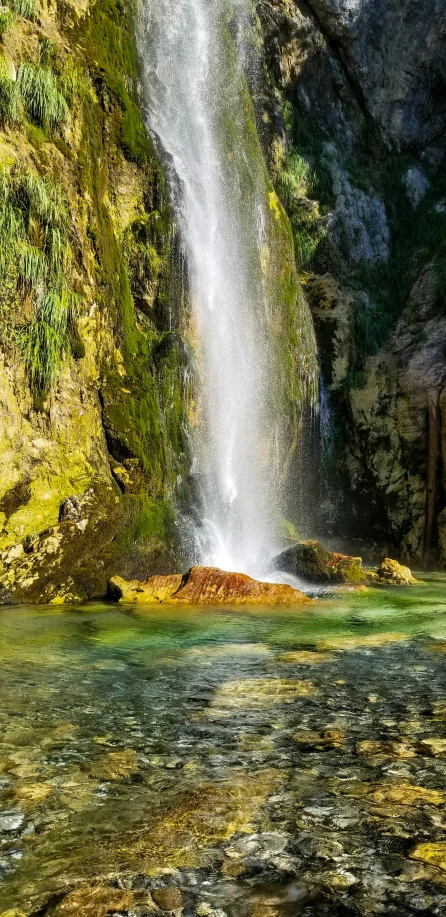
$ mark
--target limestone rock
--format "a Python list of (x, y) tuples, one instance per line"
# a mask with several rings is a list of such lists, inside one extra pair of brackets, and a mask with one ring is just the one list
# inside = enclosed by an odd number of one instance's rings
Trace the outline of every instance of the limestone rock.
[(366, 575), (362, 568), (362, 561), (360, 557), (354, 557), (338, 553), (331, 552), (320, 543), (316, 541), (299, 542), (284, 551), (274, 558), (273, 565), (274, 569), (292, 574), (313, 583), (343, 583), (360, 584), (366, 582)]
[(222, 604), (235, 605), (289, 605), (305, 603), (311, 601), (307, 596), (287, 585), (262, 582), (253, 579), (243, 574), (223, 571), (217, 568), (193, 566), (184, 575), (178, 574), (167, 576), (154, 576), (143, 582), (133, 581), (128, 582), (120, 577), (113, 577), (108, 584), (108, 596), (116, 601), (146, 604), (167, 604), (218, 605)]
[[(333, 193), (335, 197), (335, 214), (328, 227), (329, 235), (338, 247), (344, 246), (350, 261), (356, 264), (387, 262), (389, 255), (389, 232), (385, 207), (382, 200), (354, 186), (347, 173), (337, 161), (336, 156), (327, 156), (328, 167), (331, 173)], [(326, 148), (332, 149), (331, 143)]]
[(409, 568), (401, 565), (396, 561), (386, 557), (382, 562), (377, 572), (377, 579), (372, 583), (375, 585), (409, 585), (414, 584), (418, 581), (413, 577)]
[(183, 896), (179, 888), (169, 886), (161, 889), (155, 889), (152, 893), (153, 901), (161, 908), (166, 911), (172, 912), (182, 908), (184, 901)]
[(146, 604), (151, 603), (159, 603), (166, 600), (171, 597), (177, 592), (181, 585), (183, 578), (182, 574), (174, 574), (163, 576), (155, 575), (142, 582), (135, 580), (127, 581), (119, 576), (112, 577), (108, 584), (108, 597), (114, 600), (126, 602), (138, 602)]
[(445, 115), (441, 91), (436, 87), (446, 62), (446, 50), (444, 40), (444, 6), (436, 0), (425, 0), (421, 8), (418, 0), (376, 0), (366, 3), (361, 0), (309, 0), (309, 6), (314, 12), (322, 33), (333, 42), (340, 55), (346, 71), (353, 83), (357, 87), (370, 116), (377, 122), (385, 139), (402, 148), (412, 146), (420, 148), (433, 143), (445, 131)]
[(429, 181), (423, 171), (419, 168), (413, 167), (408, 170), (404, 178), (404, 183), (406, 196), (414, 209), (417, 208), (429, 189)]

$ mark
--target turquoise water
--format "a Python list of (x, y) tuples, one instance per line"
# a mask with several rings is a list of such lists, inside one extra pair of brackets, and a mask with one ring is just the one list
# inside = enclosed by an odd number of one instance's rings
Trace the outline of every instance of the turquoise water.
[(446, 581), (434, 577), (411, 589), (351, 592), (320, 600), (306, 610), (141, 608), (93, 604), (74, 608), (5, 608), (0, 611), (0, 915), (12, 908), (25, 915), (143, 915), (178, 911), (199, 917), (289, 914), (316, 915), (446, 913)]

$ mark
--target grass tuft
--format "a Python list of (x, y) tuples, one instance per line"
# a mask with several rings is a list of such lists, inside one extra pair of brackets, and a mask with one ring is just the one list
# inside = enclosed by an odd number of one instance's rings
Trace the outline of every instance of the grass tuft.
[(61, 126), (67, 118), (68, 112), (68, 106), (63, 94), (59, 89), (57, 78), (52, 70), (40, 65), (36, 66), (29, 62), (21, 63), (17, 77), (17, 82), (27, 115), (33, 121), (47, 130), (53, 130)]
[(27, 242), (23, 242), (20, 247), (19, 254), (19, 275), (20, 281), (25, 290), (31, 290), (38, 287), (43, 281), (45, 274), (45, 260), (43, 252), (35, 246), (32, 245)]
[(23, 111), (20, 93), (16, 81), (11, 78), (8, 71), (5, 59), (0, 56), (0, 122), (1, 126), (13, 126), (21, 122)]
[[(31, 388), (37, 394), (43, 394), (53, 385), (64, 356), (71, 348), (72, 341), (79, 341), (75, 323), (79, 313), (79, 299), (66, 283), (71, 271), (72, 256), (68, 236), (68, 219), (66, 205), (59, 189), (50, 179), (16, 167), (10, 171), (0, 169), (0, 314), (3, 328), (0, 334), (4, 339), (5, 330), (15, 323), (16, 338), (23, 350)], [(24, 325), (19, 308), (26, 300), (26, 311), (31, 310), (31, 316)]]
[(5, 34), (12, 25), (14, 21), (15, 17), (14, 12), (10, 9), (6, 7), (2, 7), (0, 10), (0, 39)]
[(37, 0), (10, 0), (9, 4), (12, 10), (18, 15), (31, 21), (37, 20), (38, 6)]

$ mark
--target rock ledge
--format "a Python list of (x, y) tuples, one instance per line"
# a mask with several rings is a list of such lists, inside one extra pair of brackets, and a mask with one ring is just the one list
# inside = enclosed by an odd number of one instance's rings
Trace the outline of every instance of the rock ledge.
[(155, 575), (142, 582), (136, 580), (128, 581), (118, 576), (111, 578), (108, 584), (108, 597), (115, 601), (148, 604), (230, 605), (277, 605), (288, 606), (311, 602), (306, 595), (288, 585), (263, 582), (255, 580), (244, 574), (227, 572), (213, 567), (192, 566), (184, 575), (178, 574), (163, 576)]

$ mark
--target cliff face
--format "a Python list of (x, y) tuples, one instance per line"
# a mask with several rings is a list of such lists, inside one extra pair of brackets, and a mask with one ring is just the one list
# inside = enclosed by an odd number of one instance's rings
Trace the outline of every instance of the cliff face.
[(189, 464), (184, 436), (189, 366), (178, 299), (180, 263), (163, 176), (143, 127), (136, 96), (137, 70), (130, 8), (116, 0), (35, 6), (30, 0), (0, 12), (0, 185), (0, 226), (2, 253), (0, 268), (0, 601), (53, 601), (104, 593), (107, 577), (116, 570), (137, 575), (153, 570), (168, 572), (177, 561), (177, 539), (171, 498), (181, 498)]
[[(193, 328), (189, 318), (187, 276), (161, 166), (143, 124), (135, 37), (137, 8), (125, 0), (70, 0), (46, 6), (45, 0), (13, 0), (0, 13), (0, 602), (62, 602), (103, 595), (110, 574), (140, 578), (181, 568), (183, 557), (177, 522), (182, 508), (192, 509), (196, 485), (190, 470), (188, 433), (199, 411), (193, 396)], [(255, 130), (254, 111), (244, 80), (247, 148), (243, 160), (249, 190), (256, 172), (261, 175), (267, 204), (260, 278), (277, 310), (266, 318), (277, 361), (275, 400), (286, 430), (285, 464), (288, 469), (296, 446), (307, 380), (317, 389), (317, 368), (312, 318), (297, 282), (289, 222), (269, 179)], [(228, 30), (227, 41), (232, 57), (234, 37)], [(229, 122), (227, 164), (232, 160)]]
[(328, 490), (338, 495), (331, 517), (332, 533), (343, 531), (373, 548), (386, 546), (414, 563), (445, 563), (446, 424), (444, 387), (446, 374), (446, 306), (445, 293), (446, 183), (444, 177), (446, 125), (446, 10), (441, 0), (422, 3), (394, 0), (268, 0), (259, 6), (267, 66), (270, 120), (269, 145), (273, 172), (293, 224), (297, 259), (315, 322), (323, 374), (327, 386), (333, 432), (333, 453)]

